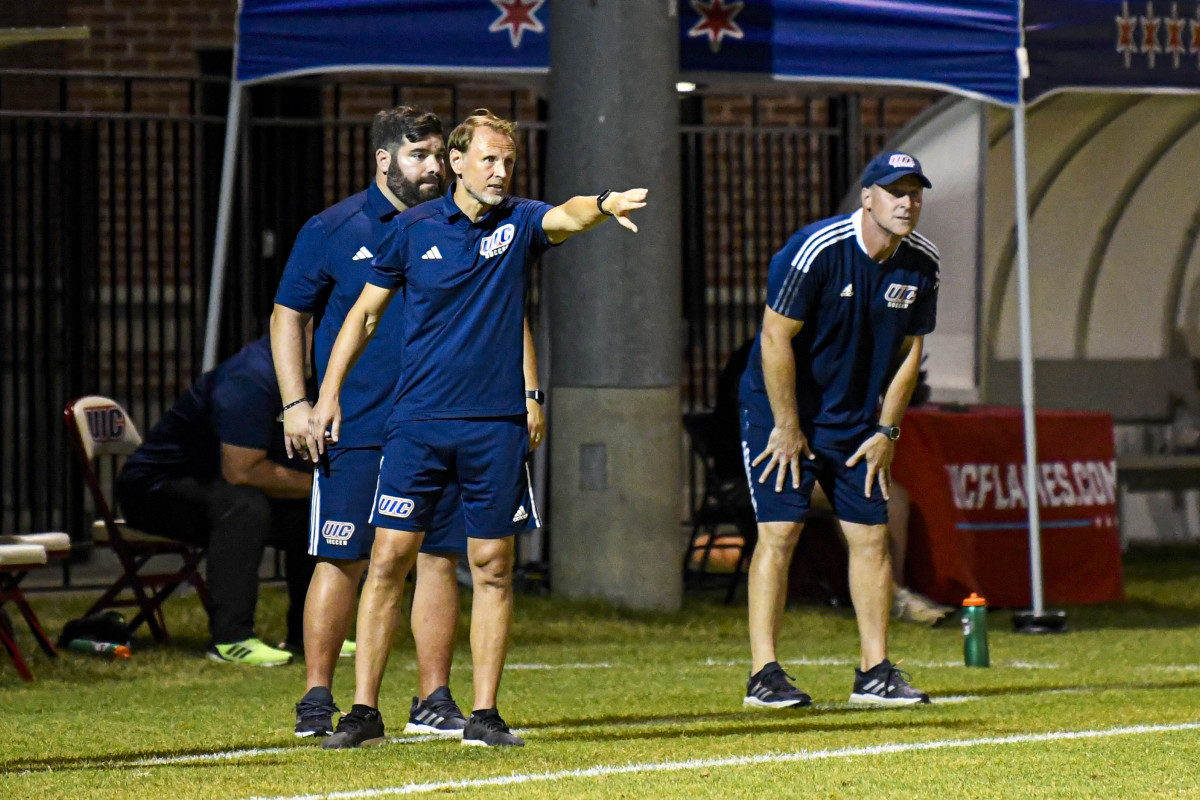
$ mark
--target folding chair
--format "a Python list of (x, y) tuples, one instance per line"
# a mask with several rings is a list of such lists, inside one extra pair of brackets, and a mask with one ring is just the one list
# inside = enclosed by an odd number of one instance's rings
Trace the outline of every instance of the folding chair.
[[(109, 546), (121, 565), (122, 573), (95, 604), (85, 612), (85, 616), (110, 608), (137, 608), (137, 614), (128, 624), (131, 633), (145, 622), (156, 640), (162, 642), (169, 639), (162, 611), (163, 602), (184, 582), (192, 585), (206, 607), (210, 604), (205, 582), (198, 569), (204, 549), (132, 529), (114, 515), (113, 506), (103, 491), (95, 467), (95, 460), (103, 456), (127, 457), (140, 446), (142, 440), (135, 426), (121, 406), (110, 398), (92, 395), (73, 400), (65, 407), (65, 418), (82, 465), (84, 479), (100, 517), (93, 525), (96, 543)], [(156, 556), (179, 558), (179, 566), (173, 571), (148, 571), (146, 563)]]
[[(720, 457), (722, 452), (716, 414), (709, 411), (684, 414), (683, 423), (694, 453), (702, 466), (702, 491), (698, 503), (692, 511), (692, 536), (685, 558), (685, 578), (698, 572), (700, 576), (710, 575), (709, 566), (714, 550), (736, 550), (736, 561), (729, 580), (725, 603), (732, 601), (743, 578), (757, 539), (757, 525), (741, 465)], [(721, 535), (721, 529), (735, 528), (735, 535)], [(695, 569), (691, 568), (698, 555), (700, 559)]]
[(45, 567), (48, 559), (46, 548), (38, 544), (22, 543), (0, 543), (0, 641), (11, 657), (19, 675), (26, 681), (33, 681), (33, 676), (18, 646), (11, 618), (3, 609), (5, 603), (13, 603), (28, 624), (36, 641), (48, 656), (56, 657), (57, 653), (52, 643), (45, 633), (19, 586), (20, 581), (30, 569)]

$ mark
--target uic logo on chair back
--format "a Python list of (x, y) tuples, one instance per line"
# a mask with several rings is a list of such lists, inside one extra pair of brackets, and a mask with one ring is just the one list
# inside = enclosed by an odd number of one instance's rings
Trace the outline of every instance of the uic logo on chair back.
[(114, 406), (103, 406), (85, 409), (85, 412), (89, 433), (94, 442), (112, 442), (119, 441), (123, 438), (125, 431), (125, 418), (121, 409)]

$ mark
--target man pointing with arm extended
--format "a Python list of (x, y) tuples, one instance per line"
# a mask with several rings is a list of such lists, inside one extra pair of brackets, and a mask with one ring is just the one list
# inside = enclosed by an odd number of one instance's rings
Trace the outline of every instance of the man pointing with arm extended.
[(355, 704), (326, 746), (351, 747), (383, 740), (383, 725), (377, 708), (379, 687), (391, 644), (403, 583), (419, 549), (438, 498), (452, 476), (460, 482), (474, 590), (470, 636), (474, 668), (474, 709), (463, 735), (463, 745), (523, 746), (497, 712), (496, 700), (507, 647), (512, 610), (513, 532), (525, 482), (524, 461), (530, 446), (526, 414), (527, 389), (521, 379), (525, 271), (547, 249), (614, 216), (622, 226), (637, 232), (628, 213), (645, 206), (645, 189), (574, 197), (559, 206), (508, 196), (517, 156), (514, 124), (480, 108), (451, 133), (447, 147), (456, 182), (444, 197), (398, 215), (374, 260), (374, 274), (350, 312), (333, 348), (310, 426), (320, 448), (340, 434), (338, 395), (346, 375), (399, 287), (405, 288), (403, 368), (389, 419), (372, 522), (376, 527), (372, 564), (359, 606)]

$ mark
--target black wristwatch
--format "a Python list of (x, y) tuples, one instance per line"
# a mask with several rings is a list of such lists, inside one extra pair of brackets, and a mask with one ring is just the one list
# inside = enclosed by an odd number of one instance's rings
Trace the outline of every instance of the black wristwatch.
[(597, 207), (601, 214), (608, 216), (613, 216), (613, 212), (606, 211), (603, 207), (603, 203), (609, 196), (613, 190), (607, 189), (597, 196)]
[(539, 389), (535, 389), (533, 390), (525, 390), (525, 398), (533, 400), (540, 405), (544, 405), (545, 399), (545, 393)]
[(901, 429), (899, 426), (889, 426), (881, 424), (877, 424), (876, 431), (883, 434), (891, 441), (896, 441), (900, 437)]

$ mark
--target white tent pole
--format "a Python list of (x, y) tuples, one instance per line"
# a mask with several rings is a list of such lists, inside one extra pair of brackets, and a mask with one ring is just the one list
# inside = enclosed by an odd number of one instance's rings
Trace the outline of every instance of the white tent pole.
[(212, 265), (202, 369), (207, 372), (216, 366), (224, 283), (227, 261), (232, 211), (233, 188), (236, 166), (243, 98), (241, 82), (235, 77), (231, 80), (219, 199), (218, 214)]
[(1040, 522), (1034, 393), (1034, 366), (1031, 328), (1029, 250), (1029, 217), (1027, 197), (1026, 109), (1023, 97), (1013, 112), (1013, 126), (1015, 182), (1021, 375), (1024, 423), (1025, 475), (1029, 529), (1030, 564), (1033, 614), (1038, 617), (1044, 613), (1041, 553)]

